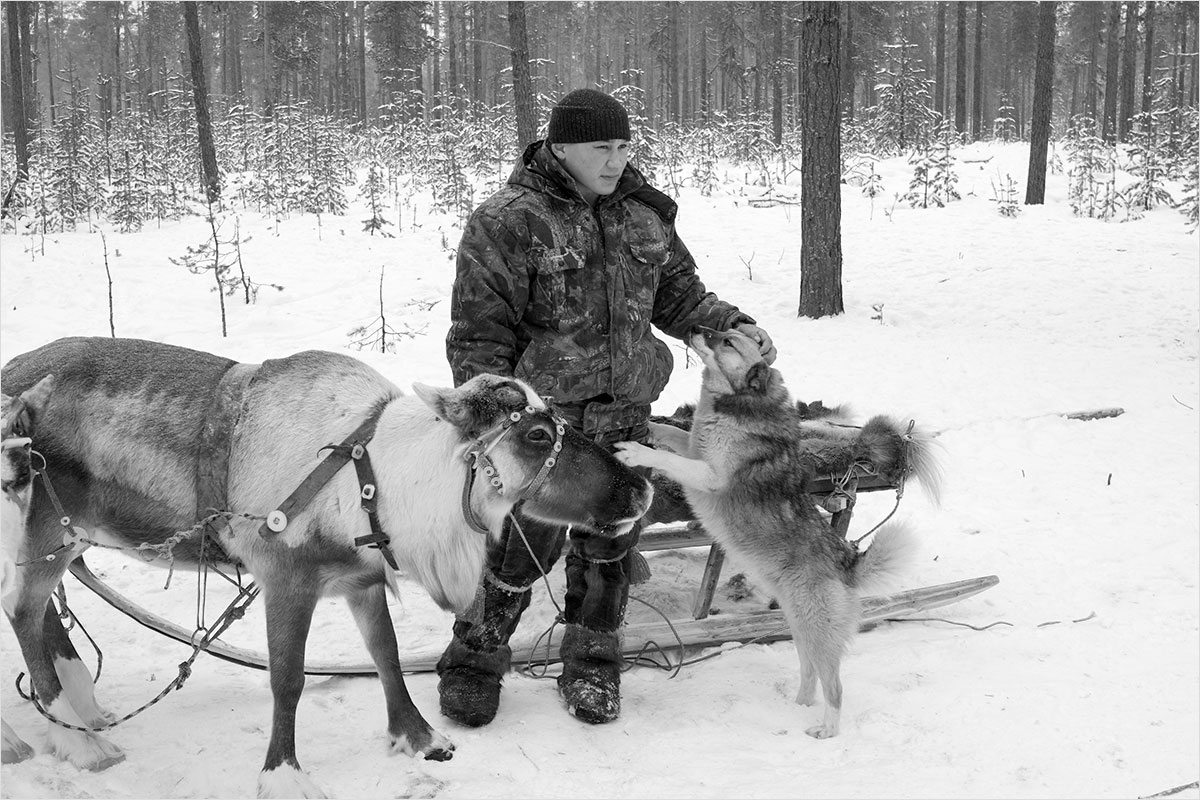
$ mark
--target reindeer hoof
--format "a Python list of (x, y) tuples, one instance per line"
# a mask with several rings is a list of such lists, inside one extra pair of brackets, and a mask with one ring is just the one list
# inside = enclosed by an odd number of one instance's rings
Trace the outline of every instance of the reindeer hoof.
[(19, 739), (14, 742), (5, 740), (0, 755), (0, 763), (7, 764), (19, 763), (33, 756), (34, 752), (30, 745)]

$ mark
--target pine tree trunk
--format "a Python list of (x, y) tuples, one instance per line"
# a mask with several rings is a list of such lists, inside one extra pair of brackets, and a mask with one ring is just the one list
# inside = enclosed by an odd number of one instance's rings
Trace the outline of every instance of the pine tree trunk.
[(1088, 3), (1087, 12), (1089, 16), (1089, 30), (1095, 31), (1095, 35), (1089, 36), (1089, 51), (1085, 71), (1086, 75), (1085, 112), (1091, 119), (1096, 119), (1098, 114), (1097, 93), (1097, 72), (1098, 44), (1101, 16), (1103, 12), (1103, 7), (1101, 3)]
[(774, 33), (771, 72), (772, 98), (772, 120), (773, 142), (777, 147), (781, 146), (783, 138), (783, 113), (784, 109), (783, 90), (783, 31), (785, 24), (784, 3), (776, 3), (775, 8)]
[(1054, 76), (1054, 48), (1056, 28), (1056, 1), (1041, 0), (1038, 9), (1038, 32), (1033, 104), (1030, 138), (1031, 142), (1025, 205), (1039, 205), (1044, 203), (1048, 145), (1050, 130)]
[(843, 313), (841, 278), (842, 267), (840, 162), (841, 158), (841, 90), (839, 49), (840, 43), (839, 4), (835, 2), (805, 2), (801, 4), (802, 26), (802, 57), (799, 69), (802, 76), (801, 167), (801, 283), (798, 314), (815, 318)]
[(936, 13), (935, 77), (935, 110), (937, 114), (944, 117), (946, 112), (945, 81), (945, 48), (946, 2), (938, 2)]
[(967, 40), (966, 3), (960, 1), (955, 4), (956, 16), (956, 70), (955, 93), (955, 130), (960, 134), (966, 133), (967, 103)]
[(27, 50), (22, 41), (29, 34), (25, 21), (28, 10), (26, 3), (9, 0), (4, 5), (8, 41), (9, 69), (12, 121), (17, 170), (12, 183), (7, 189), (3, 201), (2, 213), (6, 216), (17, 186), (27, 178), (30, 158), (30, 118), (29, 109), (32, 98), (27, 97), (26, 90), (28, 83), (25, 77), (32, 65), (22, 57)]
[(366, 76), (366, 61), (365, 2), (356, 2), (355, 6), (357, 25), (357, 50), (356, 59), (358, 67), (359, 81), (358, 91), (359, 115), (360, 120), (365, 123), (368, 119), (368, 95)]
[(983, 2), (975, 2), (975, 44), (974, 51), (972, 109), (972, 140), (979, 141), (982, 121), (983, 75), (982, 41), (983, 37)]
[(189, 55), (189, 61), (201, 159), (207, 200), (211, 205), (219, 200), (220, 192), (220, 181), (212, 132), (206, 76), (204, 71), (197, 3), (192, 0), (182, 3)]
[(514, 106), (516, 115), (517, 145), (519, 150), (536, 140), (537, 126), (529, 64), (529, 54), (525, 10), (525, 3), (521, 0), (509, 0), (508, 7), (510, 48), (513, 74), (513, 88)]
[(1154, 93), (1154, 63), (1155, 59), (1154, 46), (1154, 12), (1155, 4), (1154, 0), (1147, 0), (1145, 5), (1144, 22), (1145, 33), (1141, 112), (1147, 116), (1147, 124), (1149, 124), (1148, 116), (1151, 112)]
[(1116, 121), (1118, 89), (1118, 69), (1119, 43), (1118, 32), (1120, 23), (1121, 3), (1117, 0), (1109, 3), (1109, 15), (1107, 29), (1104, 107), (1104, 117), (1102, 125), (1102, 137), (1105, 142), (1110, 144), (1114, 142), (1116, 137)]
[(1117, 119), (1118, 141), (1123, 142), (1127, 140), (1134, 111), (1134, 98), (1136, 63), (1137, 17), (1137, 2), (1125, 2), (1125, 15), (1124, 34), (1121, 46), (1119, 107)]
[(844, 28), (841, 36), (842, 100), (843, 106), (842, 111), (844, 120), (853, 121), (855, 114), (855, 54), (853, 44), (853, 20), (854, 16), (853, 3), (845, 2), (840, 4), (843, 10)]

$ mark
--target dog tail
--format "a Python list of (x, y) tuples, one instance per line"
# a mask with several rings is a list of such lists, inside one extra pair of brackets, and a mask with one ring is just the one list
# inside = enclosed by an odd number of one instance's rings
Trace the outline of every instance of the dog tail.
[(937, 445), (930, 433), (910, 423), (902, 423), (898, 419), (883, 415), (878, 415), (870, 419), (862, 429), (860, 440), (866, 450), (867, 456), (881, 475), (894, 479), (914, 479), (919, 482), (933, 505), (940, 505), (943, 475), (936, 453)]
[(900, 523), (889, 523), (877, 531), (869, 547), (858, 555), (850, 572), (850, 583), (853, 587), (873, 591), (890, 588), (896, 581), (913, 563), (919, 546), (914, 531), (907, 525)]

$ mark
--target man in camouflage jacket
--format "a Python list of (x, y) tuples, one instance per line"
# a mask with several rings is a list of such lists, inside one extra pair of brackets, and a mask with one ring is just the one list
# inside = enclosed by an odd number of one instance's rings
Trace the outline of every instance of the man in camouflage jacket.
[[(676, 204), (627, 164), (629, 132), (627, 112), (615, 98), (586, 88), (569, 93), (552, 110), (547, 140), (530, 144), (503, 189), (482, 203), (467, 222), (458, 252), (447, 352), (456, 386), (483, 372), (517, 376), (549, 398), (571, 425), (602, 444), (647, 439), (650, 408), (668, 382), (674, 360), (667, 345), (654, 336), (652, 326), (681, 340), (697, 324), (721, 330), (737, 327), (757, 339), (768, 360), (775, 360), (770, 337), (747, 315), (707, 291), (697, 275), (694, 260), (674, 230)], [(498, 707), (501, 678), (512, 660), (508, 641), (529, 601), (529, 587), (556, 562), (564, 546), (565, 530), (526, 518), (515, 512), (524, 540), (507, 522), (501, 543), (489, 547), (488, 564), (472, 608), (456, 619), (453, 639), (438, 664), (441, 711), (462, 724), (477, 726), (491, 721)], [(590, 723), (608, 722), (619, 714), (620, 636), (631, 574), (642, 561), (634, 548), (641, 527), (615, 540), (573, 532), (566, 559), (565, 631), (560, 651), (565, 668), (557, 683), (571, 713)], [(642, 524), (658, 521), (653, 508)]]

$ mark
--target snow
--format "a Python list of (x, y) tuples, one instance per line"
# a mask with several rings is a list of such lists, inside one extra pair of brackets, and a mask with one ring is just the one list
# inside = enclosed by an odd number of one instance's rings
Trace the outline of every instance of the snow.
[[(778, 343), (778, 366), (797, 399), (850, 404), (860, 417), (889, 412), (937, 431), (946, 481), (941, 508), (911, 489), (896, 512), (919, 529), (924, 550), (900, 589), (997, 574), (997, 587), (912, 621), (886, 623), (857, 637), (842, 668), (845, 699), (841, 736), (820, 742), (803, 734), (821, 712), (791, 703), (800, 680), (790, 642), (705, 649), (716, 656), (671, 673), (639, 666), (624, 674), (622, 716), (610, 725), (591, 727), (567, 715), (551, 680), (515, 673), (507, 677), (499, 715), (488, 727), (466, 730), (439, 715), (434, 674), (407, 677), (416, 705), (458, 748), (453, 760), (440, 764), (388, 756), (381, 688), (375, 678), (309, 678), (297, 723), (299, 760), (323, 791), (337, 797), (904, 798), (1138, 798), (1191, 783), (1174, 797), (1200, 798), (1200, 551), (1200, 369), (1200, 245), (1177, 211), (1161, 207), (1130, 223), (1073, 218), (1062, 173), (1048, 176), (1047, 203), (1006, 219), (996, 211), (991, 182), (1025, 174), (1025, 146), (982, 144), (956, 154), (992, 160), (956, 166), (963, 198), (942, 209), (913, 209), (891, 199), (912, 173), (901, 158), (879, 164), (886, 194), (872, 200), (843, 186), (844, 316), (798, 319), (800, 208), (752, 208), (738, 169), (712, 198), (685, 186), (678, 225), (709, 288), (753, 314)], [(451, 382), (443, 348), (458, 227), (417, 194), (393, 212), (395, 239), (363, 234), (361, 207), (342, 217), (272, 219), (242, 211), (243, 261), (252, 280), (286, 287), (262, 290), (255, 305), (228, 298), (229, 338), (223, 338), (211, 276), (194, 275), (168, 261), (207, 238), (203, 219), (149, 224), (140, 234), (105, 231), (116, 334), (188, 346), (254, 362), (308, 348), (352, 352), (401, 385)], [(244, 797), (253, 795), (269, 732), (271, 703), (267, 674), (201, 655), (187, 686), (106, 734), (128, 753), (124, 762), (100, 773), (83, 772), (44, 753), (45, 723), (12, 686), (22, 661), (11, 628), (0, 633), (2, 716), (40, 751), (32, 760), (0, 768), (3, 797)], [(3, 235), (0, 361), (62, 336), (110, 334), (103, 245), (97, 232)], [(140, 627), (67, 579), (71, 607), (105, 653), (98, 697), (122, 715), (156, 695), (191, 650)], [(112, 553), (89, 553), (91, 567), (127, 596), (190, 629), (195, 623), (196, 576), (181, 570), (164, 589), (166, 573)], [(674, 619), (687, 617), (707, 552), (697, 548), (649, 554), (655, 577), (632, 591)], [(402, 596), (391, 604), (403, 653), (437, 653), (448, 642), (451, 622), (414, 584), (402, 582)], [(309, 642), (310, 659), (363, 663), (368, 659), (347, 609), (333, 599), (322, 602)], [(404, 333), (391, 353), (356, 351), (346, 334), (378, 317), (383, 269), (383, 304), (390, 326)], [(675, 341), (676, 373), (655, 410), (665, 413), (697, 397), (699, 370)], [(531, 640), (550, 625), (556, 610), (542, 585), (517, 635)], [(890, 492), (862, 496), (850, 532), (865, 531), (892, 509)], [(238, 646), (265, 649), (261, 607), (224, 637)], [(727, 600), (725, 582), (739, 567), (728, 562), (715, 603), (725, 614), (761, 605), (763, 598)], [(1125, 409), (1115, 418), (1081, 422), (1061, 415), (1110, 407)], [(233, 596), (215, 580), (208, 591), (210, 617)], [(658, 619), (649, 607), (631, 601), (630, 620)], [(548, 581), (561, 598), (561, 568)], [(94, 653), (75, 635), (89, 665)]]

